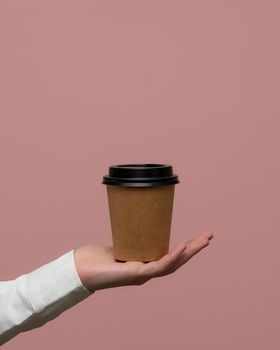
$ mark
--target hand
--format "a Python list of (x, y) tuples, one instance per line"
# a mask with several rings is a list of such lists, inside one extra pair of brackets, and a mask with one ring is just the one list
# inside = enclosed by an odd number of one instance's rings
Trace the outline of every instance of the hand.
[(91, 245), (83, 246), (74, 250), (74, 257), (77, 271), (84, 286), (91, 292), (102, 289), (130, 285), (141, 285), (153, 278), (167, 275), (174, 272), (196, 254), (204, 248), (209, 245), (209, 240), (213, 239), (213, 234), (205, 230), (194, 236), (191, 240), (179, 244), (173, 248), (170, 252), (158, 260), (146, 263), (142, 262), (118, 262), (114, 259), (113, 252), (113, 247), (97, 245)]

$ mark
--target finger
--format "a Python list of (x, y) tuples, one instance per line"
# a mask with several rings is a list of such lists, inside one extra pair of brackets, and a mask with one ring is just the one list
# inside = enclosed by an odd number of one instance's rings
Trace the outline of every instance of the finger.
[(204, 237), (210, 239), (212, 239), (214, 235), (213, 234), (213, 233), (208, 230), (205, 230), (207, 229), (201, 231), (195, 235), (194, 236), (190, 241), (192, 241), (194, 239), (201, 239), (199, 238), (203, 239)]
[(181, 255), (185, 250), (186, 249), (186, 245), (185, 243), (181, 243), (177, 245), (169, 253), (165, 255), (160, 259), (156, 261), (150, 262), (142, 266), (142, 273), (146, 276), (150, 278), (155, 277), (162, 276), (167, 274), (171, 271), (173, 267), (175, 267), (179, 260)]
[(208, 231), (202, 231), (190, 240), (186, 242), (186, 248), (182, 255), (181, 254), (181, 259), (178, 267), (184, 264), (185, 263), (203, 249), (209, 245), (209, 241), (214, 237), (213, 233), (212, 233)]

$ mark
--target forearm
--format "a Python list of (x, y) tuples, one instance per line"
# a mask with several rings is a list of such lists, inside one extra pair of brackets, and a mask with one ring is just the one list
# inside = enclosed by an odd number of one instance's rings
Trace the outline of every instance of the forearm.
[(27, 274), (22, 275), (12, 281), (0, 282), (0, 346), (18, 334), (41, 326), (53, 319), (63, 312), (86, 298), (92, 294), (82, 283), (76, 268), (74, 257), (74, 250), (68, 252), (56, 259)]

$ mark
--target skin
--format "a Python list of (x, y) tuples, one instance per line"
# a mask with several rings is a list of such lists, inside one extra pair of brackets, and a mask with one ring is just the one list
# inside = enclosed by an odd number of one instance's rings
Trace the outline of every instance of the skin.
[(95, 245), (87, 245), (74, 249), (74, 258), (78, 274), (83, 285), (92, 293), (98, 290), (129, 285), (141, 285), (153, 278), (165, 276), (173, 273), (209, 244), (210, 240), (213, 238), (213, 234), (207, 230), (203, 230), (191, 239), (177, 245), (167, 254), (160, 259), (156, 261), (146, 263), (142, 262), (119, 262), (114, 259), (113, 252), (113, 247), (109, 246)]

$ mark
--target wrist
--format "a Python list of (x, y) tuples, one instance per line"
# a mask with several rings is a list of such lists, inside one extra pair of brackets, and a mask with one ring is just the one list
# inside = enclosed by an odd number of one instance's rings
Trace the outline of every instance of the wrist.
[(81, 254), (79, 249), (74, 249), (74, 259), (77, 272), (79, 276), (81, 282), (84, 286), (86, 288), (92, 293), (96, 292), (94, 291), (92, 287), (90, 282), (90, 278), (89, 269), (86, 264), (85, 260)]

